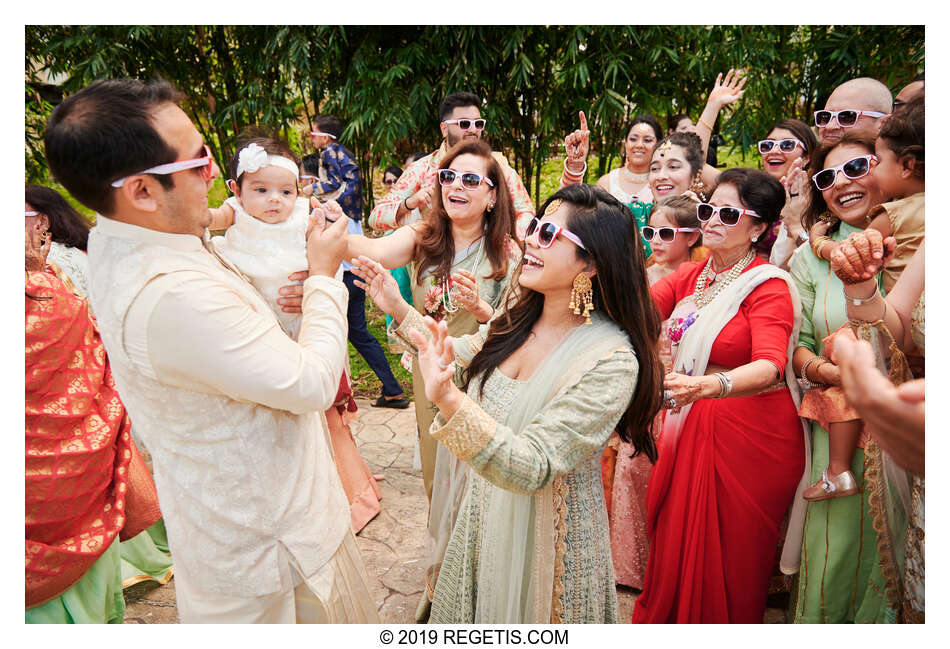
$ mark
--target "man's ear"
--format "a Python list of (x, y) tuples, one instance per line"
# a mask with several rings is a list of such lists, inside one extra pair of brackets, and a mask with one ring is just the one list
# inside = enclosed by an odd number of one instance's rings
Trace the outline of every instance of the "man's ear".
[(441, 122), (440, 123), (440, 129), (443, 139), (447, 139), (447, 131), (448, 127), (445, 123)]
[(126, 206), (136, 211), (143, 212), (156, 212), (160, 210), (164, 202), (164, 189), (157, 180), (148, 175), (137, 175), (128, 178), (116, 192), (116, 212), (121, 211), (121, 207)]

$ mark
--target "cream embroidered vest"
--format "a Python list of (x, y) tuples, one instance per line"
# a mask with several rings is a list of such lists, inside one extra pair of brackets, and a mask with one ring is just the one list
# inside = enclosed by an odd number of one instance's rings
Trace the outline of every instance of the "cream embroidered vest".
[(207, 393), (172, 386), (145, 375), (131, 360), (123, 346), (123, 325), (130, 306), (147, 282), (162, 275), (184, 271), (203, 273), (239, 293), (253, 311), (277, 321), (273, 313), (254, 288), (206, 250), (185, 251), (148, 242), (108, 235), (96, 226), (89, 236), (90, 297), (119, 392), (135, 427), (153, 457), (155, 479), (177, 573), (184, 571), (204, 590), (239, 596), (260, 596), (280, 591), (278, 544), (282, 543), (297, 561), (305, 578), (321, 569), (336, 551), (350, 526), (348, 503), (333, 462), (323, 412), (299, 415), (233, 399), (208, 387)]

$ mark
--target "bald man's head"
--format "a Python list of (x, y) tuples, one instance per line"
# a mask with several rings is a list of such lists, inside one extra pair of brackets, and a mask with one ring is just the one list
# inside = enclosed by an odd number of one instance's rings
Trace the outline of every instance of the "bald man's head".
[[(838, 86), (829, 97), (824, 110), (835, 111), (867, 111), (888, 114), (892, 111), (892, 97), (889, 89), (882, 82), (866, 77), (849, 80)], [(839, 140), (845, 132), (862, 132), (875, 137), (880, 127), (880, 118), (861, 114), (853, 126), (842, 128), (837, 119), (832, 119), (826, 127), (819, 127), (819, 139), (822, 144)]]

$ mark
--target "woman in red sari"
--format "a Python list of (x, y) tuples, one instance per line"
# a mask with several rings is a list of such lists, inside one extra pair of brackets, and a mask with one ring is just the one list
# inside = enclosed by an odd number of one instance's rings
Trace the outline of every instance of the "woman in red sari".
[(122, 623), (124, 609), (119, 542), (135, 536), (161, 518), (154, 485), (131, 438), (129, 419), (118, 395), (98, 331), (84, 299), (76, 296), (45, 264), (51, 241), (34, 226), (26, 230), (25, 319), (25, 618), (27, 623)]
[(778, 181), (759, 170), (733, 169), (722, 172), (709, 203), (696, 206), (710, 260), (682, 264), (677, 271), (653, 285), (651, 291), (662, 319), (672, 317), (670, 331), (674, 357), (673, 370), (664, 380), (666, 408), (670, 408), (659, 443), (659, 456), (647, 492), (648, 528), (651, 551), (643, 591), (636, 603), (633, 622), (757, 623), (762, 620), (782, 520), (802, 480), (805, 461), (804, 435), (786, 379), (795, 380), (789, 366), (789, 346), (797, 337), (798, 294), (788, 275), (756, 254), (764, 235), (779, 220), (786, 194)]

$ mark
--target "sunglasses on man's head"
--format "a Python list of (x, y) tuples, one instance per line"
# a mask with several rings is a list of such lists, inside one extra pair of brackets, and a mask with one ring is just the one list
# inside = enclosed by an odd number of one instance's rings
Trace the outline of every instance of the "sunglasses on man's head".
[(549, 248), (554, 242), (558, 235), (562, 235), (579, 247), (586, 250), (586, 248), (577, 236), (566, 229), (550, 221), (541, 221), (537, 217), (533, 217), (526, 228), (524, 240), (526, 240), (537, 231), (537, 239), (539, 247), (544, 248)]
[(696, 208), (698, 220), (705, 223), (709, 221), (714, 215), (718, 213), (720, 221), (725, 225), (730, 226), (736, 225), (743, 214), (747, 214), (757, 218), (761, 218), (757, 213), (752, 210), (728, 206), (716, 206), (706, 203), (699, 203)]
[(461, 119), (456, 119), (444, 120), (443, 123), (448, 124), (457, 124), (461, 130), (469, 130), (474, 125), (475, 130), (483, 130), (486, 124), (486, 120), (482, 118), (473, 119), (463, 118)]
[(211, 179), (213, 174), (212, 155), (210, 149), (207, 144), (203, 145), (204, 156), (197, 158), (168, 163), (156, 166), (119, 179), (112, 182), (111, 186), (116, 188), (121, 187), (128, 178), (134, 175), (152, 174), (167, 175), (175, 173), (182, 170), (200, 168), (203, 179), (207, 181)]
[(480, 186), (483, 180), (490, 187), (494, 187), (494, 183), (488, 178), (472, 172), (459, 173), (451, 169), (440, 169), (438, 173), (438, 179), (440, 184), (445, 187), (451, 186), (455, 182), (456, 178), (460, 178), (463, 188), (470, 190), (475, 190)]
[(839, 171), (843, 173), (848, 179), (857, 179), (867, 175), (871, 168), (873, 163), (878, 161), (878, 157), (872, 154), (868, 154), (850, 160), (838, 166), (824, 169), (814, 174), (812, 179), (817, 189), (823, 191), (833, 187)]
[(817, 127), (825, 127), (829, 125), (834, 117), (840, 127), (846, 128), (853, 127), (861, 115), (876, 118), (884, 117), (885, 113), (874, 111), (870, 111), (852, 110), (851, 109), (838, 111), (821, 110), (814, 112), (814, 120)]
[(648, 242), (655, 242), (659, 236), (659, 241), (667, 243), (674, 241), (677, 232), (692, 232), (697, 231), (697, 228), (685, 227), (676, 227), (678, 228), (664, 226), (664, 227), (643, 226), (641, 229), (643, 239)]
[(758, 142), (758, 149), (761, 154), (769, 153), (777, 145), (780, 151), (785, 152), (791, 152), (799, 145), (804, 153), (806, 150), (805, 145), (797, 139), (791, 138), (779, 140), (765, 139)]

